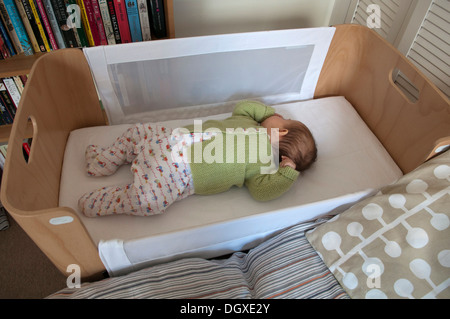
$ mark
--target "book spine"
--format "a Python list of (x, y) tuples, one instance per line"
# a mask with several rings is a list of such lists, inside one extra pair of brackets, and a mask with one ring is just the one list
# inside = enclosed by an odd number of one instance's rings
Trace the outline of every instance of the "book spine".
[(77, 41), (74, 34), (74, 30), (70, 28), (67, 24), (68, 14), (66, 10), (66, 6), (64, 0), (50, 0), (56, 20), (57, 24), (65, 43), (66, 47), (78, 47)]
[(51, 4), (50, 0), (42, 0), (44, 6), (47, 13), (47, 17), (49, 21), (52, 30), (57, 44), (59, 49), (66, 48), (66, 46), (60, 29), (59, 29), (55, 14), (55, 13)]
[(114, 37), (116, 44), (118, 44), (122, 43), (122, 40), (121, 40), (119, 27), (117, 17), (115, 10), (115, 7), (114, 0), (106, 0), (107, 2), (111, 23), (113, 30)]
[(21, 95), (23, 94), (24, 86), (23, 82), (22, 81), (20, 76), (14, 76), (12, 77)]
[(75, 13), (79, 14), (81, 16), (78, 17), (81, 21), (74, 27), (75, 35), (80, 46), (83, 47), (88, 47), (89, 43), (84, 29), (82, 23), (83, 22), (81, 18), (82, 13), (80, 7), (75, 0), (65, 0), (65, 1), (67, 5), (71, 5), (72, 10), (73, 10), (77, 11)]
[(8, 78), (3, 78), (3, 82), (10, 97), (12, 101), (15, 108), (16, 110), (19, 106), (20, 98), (21, 98), (21, 94), (18, 89), (16, 85), (14, 80), (10, 77), (6, 77)]
[[(3, 95), (0, 88), (0, 110), (1, 116), (5, 124), (12, 124), (13, 122), (13, 118), (6, 106), (6, 104), (3, 99)], [(1, 87), (1, 83), (0, 85)]]
[(94, 20), (92, 7), (91, 0), (76, 0), (80, 7), (80, 11), (82, 16), (82, 20), (85, 32), (90, 46), (95, 46), (99, 44), (99, 39), (97, 27)]
[(165, 23), (165, 19), (164, 6), (162, 0), (148, 0), (147, 4), (148, 4), (150, 16), (150, 24), (153, 35), (158, 38), (163, 38), (167, 36), (166, 28)]
[(3, 111), (1, 99), (0, 97), (0, 126), (8, 124), (8, 122), (7, 124), (3, 118), (3, 113), (2, 109)]
[(14, 0), (0, 0), (0, 1), (4, 1), (5, 6), (17, 35), (21, 46), (25, 55), (30, 55), (34, 54), (33, 48), (24, 26), (21, 18), (18, 11)]
[(149, 17), (148, 10), (147, 1), (145, 0), (137, 0), (139, 16), (140, 23), (141, 25), (142, 37), (143, 41), (147, 41), (151, 40), (151, 33)]
[(74, 7), (72, 3), (71, 4), (69, 0), (62, 0), (65, 4), (67, 13), (68, 13), (67, 23), (69, 23), (69, 19), (73, 24), (74, 22), (74, 26), (71, 26), (67, 25), (67, 28), (70, 28), (73, 32), (74, 37), (76, 42), (76, 47), (81, 47), (81, 42), (76, 25), (79, 23), (81, 24), (81, 15), (79, 6)]
[(19, 76), (24, 86), (26, 85), (28, 79), (28, 75), (21, 75)]
[(125, 0), (127, 15), (130, 29), (130, 33), (132, 38), (132, 42), (138, 42), (142, 41), (142, 35), (139, 17), (139, 14), (137, 6), (137, 1), (135, 0)]
[(16, 112), (16, 109), (11, 99), (3, 82), (0, 82), (0, 96), (2, 99), (6, 109), (8, 112), (10, 116), (11, 120), (13, 120), (15, 116)]
[(4, 144), (0, 145), (0, 152), (6, 159), (7, 154), (8, 144)]
[[(13, 56), (17, 53), (16, 52), (8, 34), (7, 30), (1, 18), (0, 21), (0, 33), (8, 50), (9, 56)], [(0, 15), (2, 15), (1, 13), (0, 11)], [(1, 11), (1, 7), (0, 9)]]
[(3, 35), (0, 31), (0, 52), (3, 59), (11, 57), (11, 55), (9, 51), (8, 47), (4, 38), (3, 39)]
[(45, 52), (47, 51), (39, 29), (34, 16), (30, 5), (29, 0), (20, 0), (21, 3), (25, 13), (26, 17), (27, 18), (35, 38), (39, 47), (39, 51), (41, 52)]
[(114, 0), (115, 10), (117, 18), (122, 43), (128, 43), (132, 42), (128, 20), (127, 14), (125, 6), (125, 0)]
[(111, 45), (116, 44), (115, 38), (114, 36), (114, 32), (111, 19), (109, 12), (108, 5), (106, 0), (99, 0), (98, 3), (101, 16), (103, 23), (105, 35), (107, 42), (107, 44)]
[(36, 3), (44, 26), (48, 36), (50, 43), (51, 46), (53, 50), (57, 50), (59, 48), (55, 37), (52, 29), (43, 3), (42, 0), (36, 0)]
[(43, 40), (45, 49), (48, 52), (52, 51), (51, 50), (50, 44), (48, 40), (47, 35), (42, 24), (40, 15), (38, 10), (37, 5), (34, 0), (29, 0), (29, 4), (31, 9), (31, 11), (35, 19), (39, 32), (40, 35)]
[(2, 35), (0, 33), (0, 52), (2, 59), (10, 57), (9, 56), (9, 52), (3, 39)]
[(1, 174), (3, 174), (3, 171), (6, 159), (2, 153), (0, 151), (0, 162)]
[(16, 7), (21, 18), (27, 34), (32, 45), (34, 52), (40, 52), (40, 48), (35, 35), (32, 28), (29, 20), (26, 13), (23, 5), (21, 1), (19, 0), (15, 0)]
[(3, 109), (1, 97), (0, 98), (0, 126), (3, 125), (9, 124), (11, 123), (6, 123), (6, 122), (3, 117)]
[(100, 39), (100, 45), (105, 45), (107, 44), (107, 40), (105, 31), (98, 1), (96, 0), (91, 0), (92, 7), (94, 15), (95, 22), (96, 22), (99, 35)]
[(10, 18), (3, 0), (0, 0), (0, 14), (6, 30), (9, 37), (16, 53), (19, 54), (24, 52), (19, 40), (18, 36)]

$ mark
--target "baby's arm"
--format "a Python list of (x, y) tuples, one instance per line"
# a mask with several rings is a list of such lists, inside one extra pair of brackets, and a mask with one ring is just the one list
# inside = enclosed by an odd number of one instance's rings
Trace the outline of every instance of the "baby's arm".
[(252, 177), (246, 180), (245, 185), (249, 190), (253, 198), (259, 201), (268, 201), (279, 197), (291, 188), (299, 176), (299, 172), (289, 166), (281, 167), (282, 163), (279, 168), (277, 172), (273, 174), (259, 174)]
[(269, 117), (275, 114), (275, 110), (271, 107), (259, 102), (255, 101), (244, 101), (237, 103), (234, 110), (232, 115), (234, 116), (238, 115), (252, 117), (256, 122), (260, 123)]

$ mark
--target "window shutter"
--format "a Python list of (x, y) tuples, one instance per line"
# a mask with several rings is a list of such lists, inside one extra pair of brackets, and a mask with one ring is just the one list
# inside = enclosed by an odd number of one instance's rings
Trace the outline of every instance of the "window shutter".
[[(449, 64), (450, 40), (450, 0), (432, 0), (421, 25), (409, 49), (405, 55), (439, 88), (450, 98), (450, 68)], [(404, 23), (409, 23), (405, 20), (413, 0), (358, 0), (351, 19), (351, 23), (367, 25), (368, 17), (375, 14), (367, 11), (368, 6), (372, 4), (378, 5), (380, 9), (380, 28), (374, 28), (374, 30), (391, 43), (394, 44)], [(400, 72), (393, 77), (395, 82), (413, 102), (418, 99), (419, 92), (409, 80)]]
[(450, 60), (449, 56), (450, 48), (450, 1), (446, 0), (434, 0), (431, 4), (429, 9), (421, 26), (406, 56), (439, 88), (450, 98)]
[[(403, 24), (413, 0), (358, 0), (351, 22), (356, 24), (367, 25), (368, 19), (373, 18), (380, 22), (379, 27), (374, 28), (374, 30), (391, 43), (394, 43)], [(379, 11), (372, 11), (367, 8), (371, 5), (375, 5), (379, 7)]]

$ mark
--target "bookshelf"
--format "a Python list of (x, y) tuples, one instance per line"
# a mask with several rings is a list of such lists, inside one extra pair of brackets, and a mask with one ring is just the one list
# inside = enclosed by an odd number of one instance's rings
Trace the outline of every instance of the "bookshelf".
[[(13, 57), (2, 60), (0, 60), (0, 79), (2, 78), (14, 76), (19, 75), (29, 74), (35, 61), (39, 58), (46, 53), (35, 53), (32, 55), (26, 55), (22, 54), (13, 56)], [(167, 38), (174, 38), (175, 36), (174, 22), (173, 5), (173, 0), (163, 0), (164, 6), (165, 17)], [(7, 143), (8, 141), (12, 126), (11, 123), (7, 125), (0, 125), (0, 143)], [(31, 138), (32, 128), (30, 123), (29, 132)], [(152, 38), (152, 41), (157, 40), (164, 40), (162, 39), (156, 39)]]

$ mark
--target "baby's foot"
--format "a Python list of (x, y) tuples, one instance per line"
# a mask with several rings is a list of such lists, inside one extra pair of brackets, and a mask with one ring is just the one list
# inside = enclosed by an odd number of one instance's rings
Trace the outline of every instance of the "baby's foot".
[(95, 145), (89, 145), (86, 149), (85, 153), (86, 169), (89, 176), (107, 176), (112, 174), (116, 171), (113, 171), (108, 167), (106, 159), (101, 154), (104, 150), (104, 149)]
[(78, 206), (79, 208), (82, 212), (84, 214), (88, 217), (96, 217), (97, 215), (95, 211), (96, 210), (95, 199), (91, 198), (94, 194), (94, 192), (88, 192), (83, 195), (83, 197), (82, 195), (78, 201)]
[(100, 149), (101, 152), (103, 149), (104, 148), (99, 148), (99, 146), (95, 145), (90, 145), (86, 148), (85, 155), (87, 161), (96, 157), (99, 153), (100, 152), (96, 150), (99, 149)]

